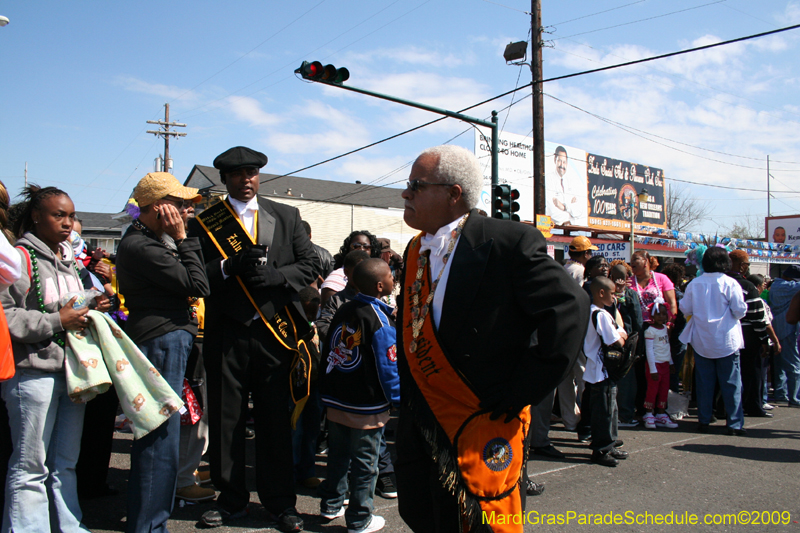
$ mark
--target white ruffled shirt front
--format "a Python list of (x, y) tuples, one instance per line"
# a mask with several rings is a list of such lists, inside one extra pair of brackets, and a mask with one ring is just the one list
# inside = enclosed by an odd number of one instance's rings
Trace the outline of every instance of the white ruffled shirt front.
[(454, 244), (453, 251), (445, 266), (443, 259), (448, 249), (452, 233), (458, 226), (462, 217), (460, 217), (439, 229), (435, 235), (426, 234), (421, 240), (420, 255), (430, 249), (429, 265), (431, 282), (435, 281), (440, 271), (442, 272), (432, 303), (433, 326), (437, 328), (440, 322), (443, 302), (450, 270), (460, 235)]

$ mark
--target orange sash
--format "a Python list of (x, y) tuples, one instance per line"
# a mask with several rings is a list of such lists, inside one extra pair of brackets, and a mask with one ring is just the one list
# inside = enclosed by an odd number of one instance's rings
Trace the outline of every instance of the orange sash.
[[(412, 306), (412, 294), (415, 289), (421, 302), (427, 301), (431, 283), (429, 268), (424, 264), (424, 274), (418, 282), (414, 279), (420, 259), (420, 235), (409, 246), (404, 288), (403, 309), (403, 342), (408, 365), (416, 384), (437, 421), (448, 437), (452, 450), (457, 456), (460, 477), (447, 472), (440, 476), (446, 488), (454, 489), (458, 497), (466, 532), (485, 524), (496, 532), (523, 532), (521, 502), (519, 490), (525, 459), (525, 440), (530, 420), (530, 408), (526, 407), (511, 423), (503, 423), (504, 417), (494, 421), (479, 406), (480, 401), (461, 373), (451, 365), (436, 337), (431, 318), (425, 319), (418, 337), (414, 339), (410, 323), (413, 314), (420, 312)], [(478, 502), (482, 511), (480, 518), (466, 511), (474, 501)], [(435, 450), (437, 443), (429, 442)], [(431, 433), (423, 431), (427, 439)]]

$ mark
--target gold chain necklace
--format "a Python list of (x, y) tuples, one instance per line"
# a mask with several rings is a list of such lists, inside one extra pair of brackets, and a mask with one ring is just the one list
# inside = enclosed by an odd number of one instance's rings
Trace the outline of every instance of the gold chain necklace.
[(424, 304), (420, 307), (419, 294), (424, 283), (423, 279), (424, 269), (427, 268), (428, 261), (428, 257), (420, 254), (417, 261), (418, 267), (415, 281), (411, 288), (412, 340), (409, 347), (411, 353), (416, 352), (417, 346), (417, 340), (429, 311), (436, 289), (457, 241), (469, 216), (468, 212), (461, 220), (456, 229), (451, 232), (451, 238), (449, 242), (447, 251), (443, 258), (443, 265), (435, 281), (433, 281), (430, 292)]

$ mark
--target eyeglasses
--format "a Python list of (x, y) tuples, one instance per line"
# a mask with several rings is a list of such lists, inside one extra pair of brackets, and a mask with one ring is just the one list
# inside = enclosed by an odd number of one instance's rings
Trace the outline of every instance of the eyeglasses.
[(168, 198), (164, 198), (164, 200), (169, 202), (173, 204), (179, 211), (183, 211), (188, 209), (194, 205), (194, 202), (191, 200), (184, 200)]
[(421, 187), (432, 185), (446, 186), (449, 187), (453, 184), (445, 183), (434, 183), (417, 180), (411, 180), (407, 182), (407, 187), (410, 191), (415, 192), (419, 191)]
[(372, 248), (373, 247), (369, 244), (365, 244), (355, 242), (350, 244), (350, 246), (351, 250), (360, 249), (371, 250)]

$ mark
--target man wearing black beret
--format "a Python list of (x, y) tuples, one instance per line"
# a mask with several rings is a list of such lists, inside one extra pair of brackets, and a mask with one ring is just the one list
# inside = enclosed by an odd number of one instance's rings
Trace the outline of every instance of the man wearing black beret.
[(205, 363), (207, 374), (211, 478), (221, 493), (217, 500), (217, 507), (206, 512), (201, 520), (206, 526), (217, 527), (246, 515), (250, 496), (245, 480), (245, 427), (248, 416), (248, 396), (253, 395), (256, 438), (256, 481), (260, 501), (279, 529), (289, 532), (303, 530), (303, 521), (297, 514), (293, 469), (291, 432), (292, 398), (298, 403), (303, 394), (290, 386), (290, 371), (296, 384), (295, 369), (303, 375), (302, 356), (297, 346), (308, 325), (299, 307), (298, 292), (314, 281), (315, 255), (296, 208), (258, 197), (259, 169), (268, 163), (266, 155), (246, 147), (233, 147), (213, 160), (228, 193), (224, 200), (207, 208), (190, 227), (190, 232), (201, 237), (211, 293), (206, 302), (205, 329)]

